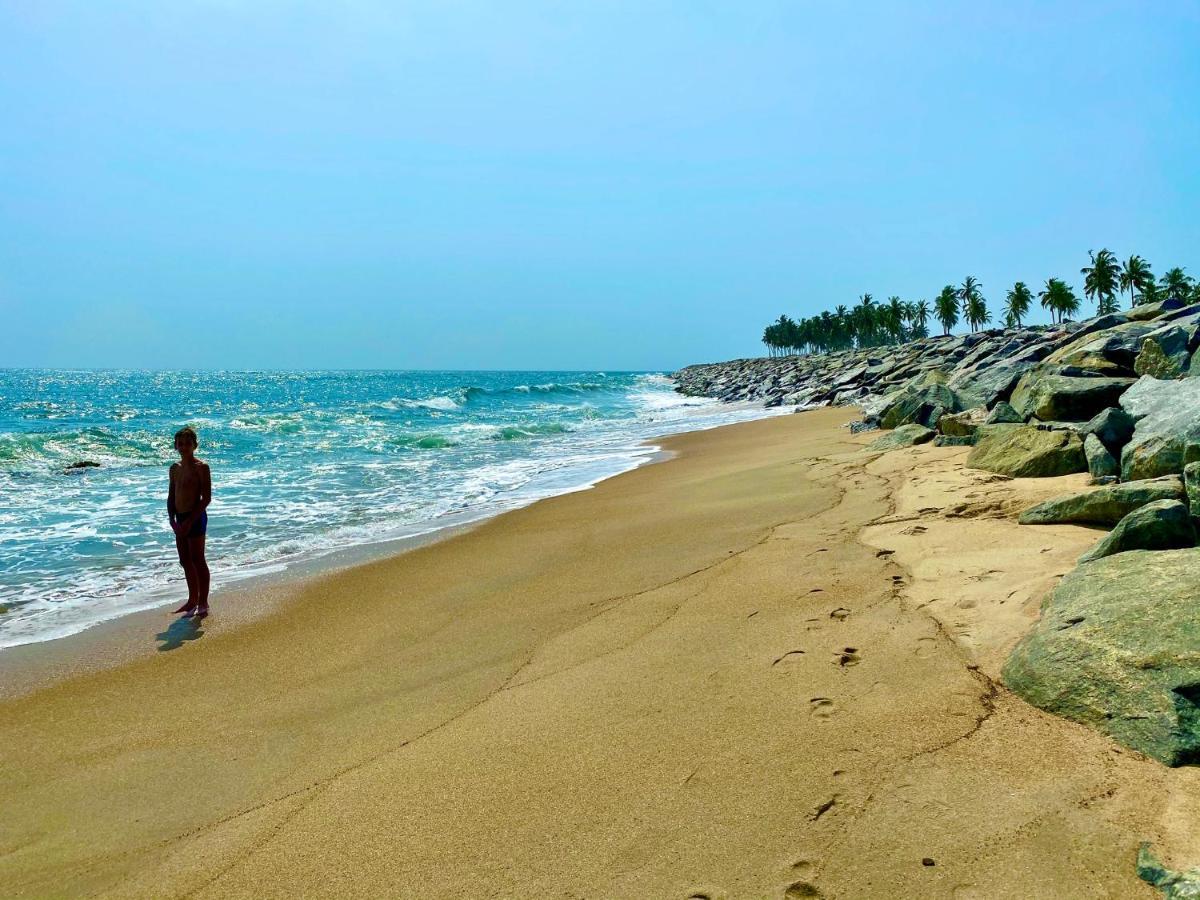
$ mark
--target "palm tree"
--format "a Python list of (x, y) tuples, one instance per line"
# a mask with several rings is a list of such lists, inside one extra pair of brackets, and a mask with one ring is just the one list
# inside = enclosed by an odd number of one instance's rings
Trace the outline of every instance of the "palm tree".
[(857, 328), (859, 347), (872, 346), (874, 342), (878, 323), (877, 309), (874, 305), (873, 297), (869, 292), (859, 297), (859, 303), (854, 310)]
[(888, 302), (888, 326), (894, 340), (898, 342), (904, 340), (904, 323), (906, 319), (906, 309), (905, 305), (898, 296), (890, 296)]
[(949, 335), (951, 329), (959, 322), (959, 307), (957, 293), (952, 285), (946, 285), (934, 302), (936, 316), (943, 328), (944, 335)]
[(1089, 251), (1091, 265), (1081, 268), (1080, 273), (1085, 276), (1084, 287), (1085, 296), (1097, 300), (1097, 313), (1102, 315), (1114, 312), (1116, 308), (1114, 296), (1117, 289), (1120, 272), (1116, 256), (1109, 250), (1103, 249), (1098, 252)]
[(987, 312), (986, 303), (981, 293), (981, 287), (976, 279), (972, 276), (967, 276), (957, 291), (957, 295), (963, 315), (973, 331), (979, 326), (991, 320)]
[(921, 338), (928, 336), (928, 323), (931, 312), (929, 305), (926, 300), (922, 299), (912, 305), (912, 313), (910, 321), (913, 323), (913, 336)]
[(1139, 256), (1133, 254), (1123, 265), (1119, 274), (1119, 284), (1121, 289), (1130, 292), (1131, 307), (1137, 303), (1140, 295), (1145, 303), (1144, 295), (1148, 287), (1152, 289), (1154, 284), (1154, 277), (1148, 263)]
[(1061, 322), (1078, 311), (1080, 302), (1071, 289), (1064, 281), (1056, 278), (1049, 278), (1046, 283), (1045, 287), (1038, 295), (1042, 306), (1051, 312), (1053, 321)]
[(1028, 313), (1032, 300), (1032, 293), (1023, 281), (1019, 281), (1007, 292), (1005, 309), (1006, 321), (1010, 326), (1021, 327), (1021, 320)]
[(1180, 267), (1174, 267), (1167, 271), (1161, 278), (1159, 284), (1159, 293), (1162, 299), (1187, 302), (1191, 295), (1194, 283), (1194, 279), (1185, 274), (1185, 270)]

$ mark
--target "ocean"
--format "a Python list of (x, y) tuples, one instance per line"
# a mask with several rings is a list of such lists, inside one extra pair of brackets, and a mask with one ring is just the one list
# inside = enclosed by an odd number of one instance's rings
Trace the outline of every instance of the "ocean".
[[(404, 538), (479, 519), (556, 494), (582, 489), (646, 461), (655, 449), (642, 443), (664, 435), (763, 416), (769, 411), (679, 395), (662, 373), (341, 371), (199, 372), (86, 370), (0, 370), (0, 648), (60, 637), (129, 612), (181, 601), (187, 594), (164, 509), (173, 432), (188, 423), (200, 434), (199, 454), (212, 468), (214, 488), (207, 544), (214, 589), (251, 576), (279, 572), (301, 561), (319, 560), (338, 550)], [(81, 461), (99, 466), (70, 468)]]

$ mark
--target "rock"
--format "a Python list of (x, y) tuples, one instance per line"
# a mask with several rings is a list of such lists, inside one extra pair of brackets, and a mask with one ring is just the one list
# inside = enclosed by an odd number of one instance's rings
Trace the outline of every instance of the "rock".
[(1084, 437), (1084, 451), (1089, 473), (1094, 479), (1118, 475), (1120, 471), (1120, 466), (1118, 461), (1113, 455), (1094, 434), (1089, 434)]
[(1133, 379), (1101, 377), (1073, 377), (1045, 371), (1032, 371), (1021, 377), (1009, 402), (1026, 419), (1033, 417), (1043, 420), (1087, 420), (1106, 407), (1116, 405), (1121, 395), (1133, 383)]
[(977, 443), (965, 462), (968, 467), (977, 468), (1015, 477), (1041, 477), (1062, 475), (1085, 471), (1087, 466), (1081, 440), (1076, 434), (1065, 431), (1045, 431), (1032, 426), (1012, 425), (984, 425), (976, 430)]
[(1167, 500), (1182, 502), (1186, 497), (1183, 481), (1177, 476), (1166, 476), (1160, 478), (1116, 484), (1093, 490), (1080, 492), (1050, 499), (1025, 510), (1017, 520), (1023, 525), (1072, 523), (1114, 525), (1131, 512), (1152, 502)]
[(1187, 501), (1189, 505), (1189, 511), (1194, 518), (1200, 518), (1200, 462), (1190, 462), (1185, 466), (1183, 478), (1185, 486)]
[(895, 428), (901, 425), (912, 423), (933, 427), (941, 415), (947, 412), (957, 412), (963, 408), (959, 399), (945, 384), (929, 384), (918, 389), (902, 393), (881, 415), (881, 425), (885, 428)]
[(871, 451), (883, 451), (925, 443), (933, 439), (935, 433), (932, 429), (916, 423), (910, 423), (899, 427), (878, 438), (866, 448)]
[(1187, 870), (1179, 871), (1168, 869), (1151, 853), (1149, 842), (1144, 842), (1140, 845), (1136, 860), (1136, 870), (1140, 879), (1161, 890), (1165, 900), (1200, 900), (1200, 867), (1194, 867)]
[[(1158, 340), (1148, 336), (1144, 341), (1140, 352), (1135, 361), (1134, 370), (1139, 375), (1147, 375), (1159, 379), (1167, 380), (1181, 377), (1189, 365), (1190, 355), (1185, 351), (1182, 356), (1168, 354)], [(1175, 330), (1182, 334), (1182, 329)]]
[(1024, 422), (1023, 417), (1006, 401), (999, 401), (992, 409), (986, 420), (986, 424), (995, 424), (1012, 423), (1019, 424)]
[(980, 406), (958, 413), (951, 413), (943, 415), (937, 422), (937, 429), (942, 435), (959, 436), (972, 436), (979, 425), (984, 424), (988, 416), (988, 410), (984, 407)]
[(88, 460), (80, 460), (72, 463), (66, 466), (64, 470), (65, 472), (69, 472), (81, 470), (89, 468), (97, 468), (102, 466), (99, 462)]
[(1133, 436), (1121, 451), (1122, 480), (1134, 480), (1182, 472), (1186, 463), (1200, 458), (1200, 378), (1165, 381), (1144, 376), (1121, 397), (1120, 406), (1136, 421)]
[(964, 406), (992, 406), (997, 402), (1008, 398), (1021, 376), (1032, 367), (1032, 362), (998, 362), (990, 360), (985, 363), (980, 363), (970, 370), (958, 373), (949, 380), (948, 387), (960, 397)]
[(1187, 506), (1178, 500), (1158, 500), (1140, 507), (1129, 513), (1119, 521), (1112, 531), (1091, 550), (1079, 558), (1080, 564), (1115, 554), (1136, 550), (1168, 550), (1195, 546), (1196, 538), (1195, 529)]
[(970, 446), (974, 444), (976, 440), (974, 435), (937, 435), (933, 441), (934, 446), (942, 447), (945, 446)]
[(1127, 413), (1118, 407), (1109, 407), (1094, 416), (1081, 430), (1081, 435), (1094, 434), (1114, 456), (1119, 456), (1121, 449), (1134, 434), (1134, 419)]
[(1200, 618), (1196, 614), (1195, 598), (1200, 594), (1200, 549), (1153, 552), (1137, 551), (1118, 554), (1081, 566), (1064, 577), (1043, 608), (1041, 620), (1013, 651), (1003, 669), (1003, 680), (1010, 689), (1037, 707), (1100, 730), (1125, 745), (1171, 766), (1200, 762)]

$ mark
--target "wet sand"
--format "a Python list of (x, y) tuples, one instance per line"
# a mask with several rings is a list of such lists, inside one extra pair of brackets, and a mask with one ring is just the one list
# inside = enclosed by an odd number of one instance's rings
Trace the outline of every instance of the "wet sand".
[(17, 896), (272, 897), (928, 897), (987, 898), (1156, 897), (1134, 874), (1134, 851), (1146, 839), (1182, 864), (1199, 860), (1192, 770), (1171, 772), (1079, 726), (1039, 713), (995, 683), (1002, 656), (1034, 619), (1042, 592), (1097, 535), (1081, 527), (1020, 528), (1011, 515), (1023, 504), (1071, 486), (1071, 478), (1012, 482), (962, 470), (963, 449), (918, 448), (874, 457), (843, 426), (852, 410), (821, 410), (680, 436), (664, 442), (675, 458), (500, 517), (448, 540), (295, 585), (257, 616), (218, 615), (166, 653), (155, 649), (164, 618), (113, 668), (84, 667), (0, 705), (0, 894)]

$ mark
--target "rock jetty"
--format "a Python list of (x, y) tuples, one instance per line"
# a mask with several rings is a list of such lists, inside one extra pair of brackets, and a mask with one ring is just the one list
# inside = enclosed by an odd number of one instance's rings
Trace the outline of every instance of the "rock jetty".
[(687, 367), (674, 374), (677, 389), (686, 394), (804, 409), (830, 405), (857, 405), (864, 414), (851, 430), (886, 429), (866, 450), (884, 452), (932, 440), (937, 445), (971, 445), (965, 465), (1013, 477), (1037, 477), (1089, 472), (1096, 488), (1037, 504), (1019, 516), (1023, 525), (1074, 523), (1112, 528), (1047, 598), (1041, 620), (1014, 651), (1004, 668), (1005, 684), (1032, 704), (1104, 731), (1115, 739), (1169, 765), (1200, 764), (1200, 552), (1196, 527), (1200, 520), (1200, 305), (1165, 302), (1058, 326), (992, 330), (826, 354), (749, 359)]

